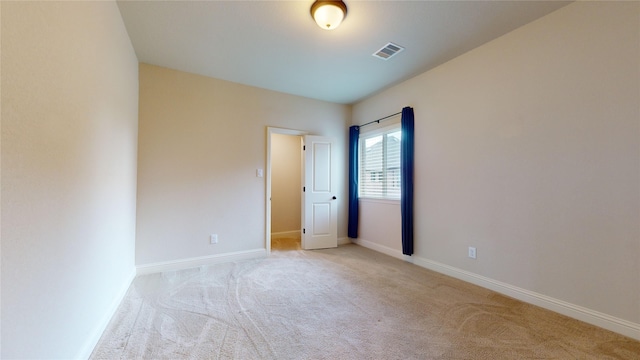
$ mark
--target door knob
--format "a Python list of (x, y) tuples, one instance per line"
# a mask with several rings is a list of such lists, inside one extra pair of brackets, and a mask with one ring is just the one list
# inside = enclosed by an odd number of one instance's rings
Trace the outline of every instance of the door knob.
[(332, 199), (335, 200), (337, 199), (336, 196), (333, 196)]

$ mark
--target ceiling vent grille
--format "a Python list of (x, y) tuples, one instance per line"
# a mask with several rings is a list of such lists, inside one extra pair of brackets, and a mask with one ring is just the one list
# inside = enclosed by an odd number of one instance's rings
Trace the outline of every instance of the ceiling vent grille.
[(373, 56), (379, 58), (383, 60), (387, 60), (392, 57), (396, 55), (398, 53), (404, 50), (404, 48), (396, 44), (390, 42), (373, 54)]

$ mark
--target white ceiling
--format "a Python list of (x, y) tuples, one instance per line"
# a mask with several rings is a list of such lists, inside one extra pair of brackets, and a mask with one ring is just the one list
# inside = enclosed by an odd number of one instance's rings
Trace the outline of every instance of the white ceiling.
[[(321, 30), (308, 13), (313, 0), (288, 1), (118, 1), (119, 8), (139, 61), (243, 84), (337, 103), (352, 104), (386, 88), (419, 74), (568, 4), (569, 1), (365, 1), (345, 0), (349, 11), (342, 25), (333, 31)], [(407, 49), (385, 62), (371, 55), (389, 42), (393, 42)]]

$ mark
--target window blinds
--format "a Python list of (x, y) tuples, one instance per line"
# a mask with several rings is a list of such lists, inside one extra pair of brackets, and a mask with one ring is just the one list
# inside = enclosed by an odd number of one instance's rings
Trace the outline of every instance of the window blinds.
[(360, 174), (359, 185), (360, 183), (359, 196), (362, 198), (400, 199), (401, 192), (400, 179), (400, 143), (401, 135), (400, 124), (379, 131), (362, 134), (360, 136)]

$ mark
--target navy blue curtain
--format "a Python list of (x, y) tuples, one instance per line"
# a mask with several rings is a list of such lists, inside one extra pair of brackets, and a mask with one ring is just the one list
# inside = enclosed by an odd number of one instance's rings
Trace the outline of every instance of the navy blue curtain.
[(348, 238), (358, 238), (358, 150), (359, 126), (351, 126), (349, 130), (349, 186), (348, 190), (349, 194), (348, 215)]
[(409, 107), (402, 108), (401, 127), (401, 204), (402, 240), (402, 246), (403, 254), (408, 255), (413, 255), (413, 195), (414, 173), (414, 115), (413, 108)]

